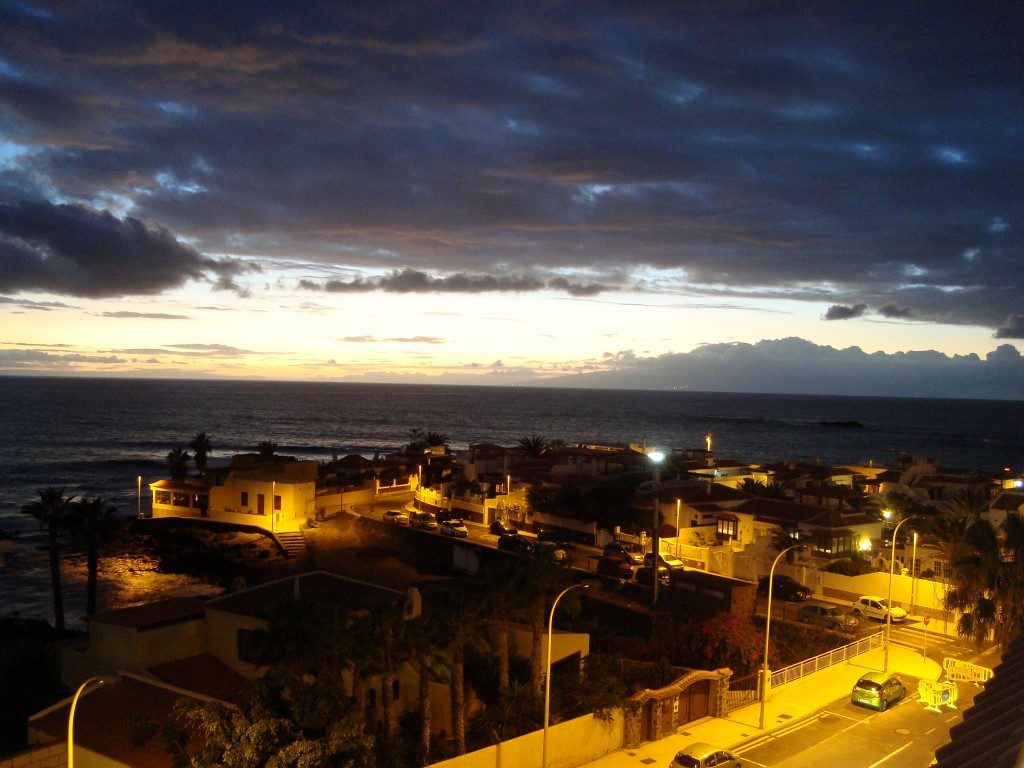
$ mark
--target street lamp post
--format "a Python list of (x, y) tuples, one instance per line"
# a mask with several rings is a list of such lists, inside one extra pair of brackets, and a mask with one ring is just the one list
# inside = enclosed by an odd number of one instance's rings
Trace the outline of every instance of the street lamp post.
[(902, 525), (911, 520), (917, 518), (909, 517), (899, 521), (893, 530), (892, 535), (890, 565), (887, 602), (886, 611), (886, 622), (884, 642), (884, 662), (883, 671), (887, 673), (889, 669), (889, 654), (891, 630), (892, 618), (892, 587), (894, 570), (895, 550), (898, 530)]
[(680, 552), (679, 540), (680, 536), (679, 527), (680, 520), (681, 498), (676, 498), (676, 521), (675, 525), (676, 531), (676, 541), (675, 554), (678, 559)]
[(142, 517), (141, 503), (141, 488), (142, 476), (138, 474), (137, 479), (137, 517), (140, 518)]
[(774, 569), (783, 555), (792, 550), (802, 548), (804, 544), (794, 544), (780, 551), (774, 560), (769, 573), (765, 633), (765, 638), (763, 662), (760, 685), (760, 710), (759, 729), (765, 729), (765, 711), (768, 689), (770, 681), (770, 672), (768, 664), (769, 640), (771, 609), (773, 590), (773, 581)]
[(550, 694), (551, 682), (553, 619), (559, 600), (570, 591), (577, 588), (585, 589), (589, 587), (589, 583), (578, 583), (570, 586), (561, 591), (555, 599), (552, 605), (549, 616), (547, 642), (547, 657), (545, 681), (544, 717), (543, 726), (542, 753), (541, 768), (547, 768), (548, 740), (548, 734), (550, 714)]
[(74, 756), (73, 729), (76, 707), (79, 699), (87, 687), (95, 683), (103, 684), (107, 681), (101, 677), (96, 676), (85, 679), (77, 689), (72, 699), (69, 714), (67, 742), (67, 768), (73, 768)]

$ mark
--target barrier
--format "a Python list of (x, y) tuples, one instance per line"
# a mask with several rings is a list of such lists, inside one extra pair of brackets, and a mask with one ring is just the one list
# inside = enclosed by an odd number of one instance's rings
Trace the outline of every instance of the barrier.
[(951, 657), (946, 657), (943, 661), (943, 667), (947, 680), (957, 682), (970, 682), (977, 686), (989, 680), (993, 675), (993, 669), (980, 666)]
[(950, 709), (957, 709), (955, 703), (958, 698), (958, 691), (956, 683), (951, 681), (944, 681), (940, 682), (923, 679), (918, 682), (918, 692), (921, 703), (925, 705), (925, 710), (937, 713), (941, 712), (939, 706), (944, 706)]

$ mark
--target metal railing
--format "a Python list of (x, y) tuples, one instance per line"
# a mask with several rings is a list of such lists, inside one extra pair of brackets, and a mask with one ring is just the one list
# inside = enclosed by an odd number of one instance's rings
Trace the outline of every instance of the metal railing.
[(884, 639), (884, 633), (880, 631), (857, 640), (848, 644), (773, 672), (771, 678), (771, 687), (775, 687), (798, 679), (804, 676), (843, 662), (874, 649), (882, 646)]
[[(771, 681), (772, 688), (794, 681), (804, 676), (846, 661), (881, 646), (884, 641), (884, 633), (879, 631), (848, 644), (772, 672)], [(754, 673), (730, 680), (726, 704), (729, 711), (759, 700), (759, 674)]]

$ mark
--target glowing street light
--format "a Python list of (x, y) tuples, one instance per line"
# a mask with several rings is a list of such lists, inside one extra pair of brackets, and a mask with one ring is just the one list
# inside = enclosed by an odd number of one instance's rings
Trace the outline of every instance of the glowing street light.
[(141, 504), (141, 492), (142, 476), (138, 474), (137, 479), (137, 517), (140, 518), (142, 517)]
[(774, 570), (779, 561), (787, 552), (804, 547), (804, 544), (794, 544), (780, 551), (773, 562), (769, 573), (765, 633), (764, 653), (760, 687), (760, 712), (759, 729), (765, 729), (765, 709), (771, 674), (768, 666), (769, 638)]
[(78, 701), (86, 688), (95, 683), (101, 685), (108, 681), (101, 677), (95, 676), (90, 677), (83, 681), (76, 691), (72, 699), (69, 715), (67, 741), (67, 768), (73, 768), (74, 756), (73, 729), (75, 713)]
[(548, 735), (550, 715), (550, 698), (552, 654), (553, 619), (559, 600), (570, 591), (577, 588), (585, 589), (589, 588), (590, 584), (585, 582), (571, 585), (558, 594), (553, 603), (549, 615), (547, 642), (547, 659), (545, 681), (545, 693), (542, 750), (542, 757), (541, 768), (547, 768), (548, 740)]
[(898, 522), (892, 532), (891, 552), (887, 602), (886, 609), (886, 623), (884, 643), (884, 661), (883, 672), (888, 672), (889, 668), (889, 654), (891, 630), (892, 618), (892, 588), (894, 568), (896, 539), (899, 528), (908, 521), (918, 518), (912, 517), (908, 517)]

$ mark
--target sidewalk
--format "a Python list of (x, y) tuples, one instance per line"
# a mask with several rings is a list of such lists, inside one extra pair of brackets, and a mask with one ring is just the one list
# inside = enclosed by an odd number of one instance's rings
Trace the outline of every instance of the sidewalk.
[[(880, 647), (837, 665), (775, 688), (765, 705), (765, 729), (759, 729), (761, 703), (748, 704), (733, 711), (725, 718), (705, 718), (687, 724), (673, 735), (656, 741), (645, 742), (634, 750), (621, 749), (586, 764), (588, 768), (616, 768), (635, 765), (641, 768), (652, 766), (666, 768), (680, 749), (694, 742), (700, 741), (727, 748), (734, 748), (794, 725), (833, 701), (848, 696), (855, 682), (866, 672), (883, 670), (884, 648)], [(920, 650), (891, 643), (889, 653), (889, 671), (902, 675), (908, 684), (908, 698), (917, 698), (916, 679), (938, 680), (942, 673), (941, 665), (930, 659), (924, 659)]]

